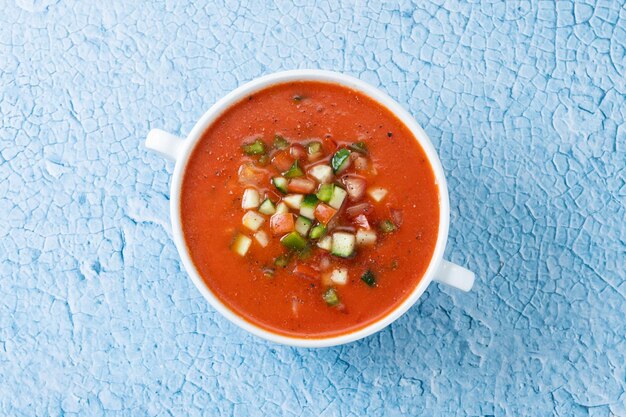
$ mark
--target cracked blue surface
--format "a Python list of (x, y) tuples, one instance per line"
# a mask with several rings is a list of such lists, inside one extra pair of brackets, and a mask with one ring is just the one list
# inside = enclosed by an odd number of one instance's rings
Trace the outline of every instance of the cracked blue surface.
[[(409, 3), (319, 2), (259, 2), (241, 3), (20, 0), (0, 0), (0, 289), (0, 414), (10, 416), (199, 415), (374, 416), (457, 416), (626, 416), (626, 7), (622, 1), (553, 2), (547, 1), (466, 2), (461, 0)], [(259, 341), (226, 321), (209, 307), (183, 272), (171, 237), (168, 214), (168, 185), (173, 166), (140, 147), (148, 130), (156, 126), (183, 136), (214, 101), (245, 81), (274, 71), (308, 67), (344, 71), (380, 87), (408, 108), (429, 134), (438, 149), (449, 180), (452, 218), (447, 257), (476, 271), (478, 279), (473, 293), (465, 294), (433, 284), (410, 312), (384, 331), (357, 343), (323, 350), (299, 350)]]

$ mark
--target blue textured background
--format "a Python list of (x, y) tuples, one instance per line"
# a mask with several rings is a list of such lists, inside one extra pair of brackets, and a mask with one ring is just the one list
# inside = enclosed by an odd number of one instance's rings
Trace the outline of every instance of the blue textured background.
[[(561, 2), (544, 1), (468, 2), (453, 0), (414, 5), (403, 1), (388, 5), (347, 2), (342, 5), (300, 0), (298, 5), (183, 2), (0, 0), (0, 415), (186, 415), (295, 416), (386, 415), (626, 416), (626, 177), (626, 7), (623, 1)], [(157, 126), (183, 136), (214, 101), (245, 81), (274, 71), (310, 67), (347, 72), (380, 87), (407, 107), (432, 137), (449, 177), (452, 221), (447, 257), (476, 271), (478, 279), (473, 293), (465, 294), (433, 284), (413, 309), (388, 329), (357, 343), (324, 350), (299, 350), (259, 341), (227, 322), (207, 305), (183, 272), (170, 234), (167, 190), (173, 166), (141, 147), (147, 131)]]

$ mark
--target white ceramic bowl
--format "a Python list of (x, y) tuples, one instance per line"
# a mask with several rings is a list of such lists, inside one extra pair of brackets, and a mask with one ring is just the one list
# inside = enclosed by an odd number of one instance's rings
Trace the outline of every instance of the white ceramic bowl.
[[(439, 281), (468, 292), (474, 284), (474, 274), (470, 271), (442, 259), (448, 235), (449, 223), (449, 199), (445, 176), (438, 156), (428, 136), (407, 111), (385, 93), (374, 87), (358, 79), (341, 73), (319, 70), (293, 70), (271, 74), (251, 81), (229, 93), (215, 104), (199, 119), (185, 140), (158, 129), (151, 130), (145, 143), (146, 147), (174, 161), (175, 165), (171, 186), (170, 210), (173, 238), (185, 268), (197, 288), (212, 306), (233, 323), (253, 334), (273, 342), (300, 347), (324, 347), (348, 343), (368, 336), (386, 327), (406, 312), (418, 299), (433, 280)], [(440, 202), (439, 231), (434, 253), (425, 274), (409, 296), (391, 312), (365, 327), (342, 335), (323, 338), (304, 338), (280, 335), (257, 326), (245, 320), (216, 297), (200, 276), (192, 261), (182, 233), (180, 206), (180, 198), (183, 176), (190, 154), (205, 130), (228, 108), (251, 94), (270, 86), (293, 81), (317, 81), (339, 84), (360, 92), (372, 98), (390, 110), (407, 126), (426, 153), (433, 170), (439, 188)]]

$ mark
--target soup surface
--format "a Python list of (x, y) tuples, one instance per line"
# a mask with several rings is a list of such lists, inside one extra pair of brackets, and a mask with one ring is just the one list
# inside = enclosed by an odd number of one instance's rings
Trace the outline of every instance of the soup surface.
[(252, 323), (279, 334), (315, 338), (345, 334), (363, 327), (389, 313), (411, 293), (423, 275), (433, 254), (438, 232), (439, 195), (433, 172), (424, 152), (405, 125), (384, 107), (361, 93), (336, 84), (313, 82), (296, 82), (277, 85), (253, 94), (230, 108), (205, 132), (190, 157), (183, 180), (181, 203), (181, 218), (184, 236), (193, 261), (199, 273), (219, 299), (234, 312)]

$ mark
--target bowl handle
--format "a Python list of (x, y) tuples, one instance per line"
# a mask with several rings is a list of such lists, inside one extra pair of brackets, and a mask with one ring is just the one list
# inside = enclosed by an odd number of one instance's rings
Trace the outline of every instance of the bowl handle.
[(473, 286), (475, 279), (475, 275), (472, 271), (450, 262), (443, 260), (437, 272), (436, 272), (434, 280), (456, 288), (466, 292), (470, 291)]
[(184, 143), (183, 139), (159, 129), (152, 129), (148, 134), (145, 143), (145, 147), (175, 162), (177, 159)]

